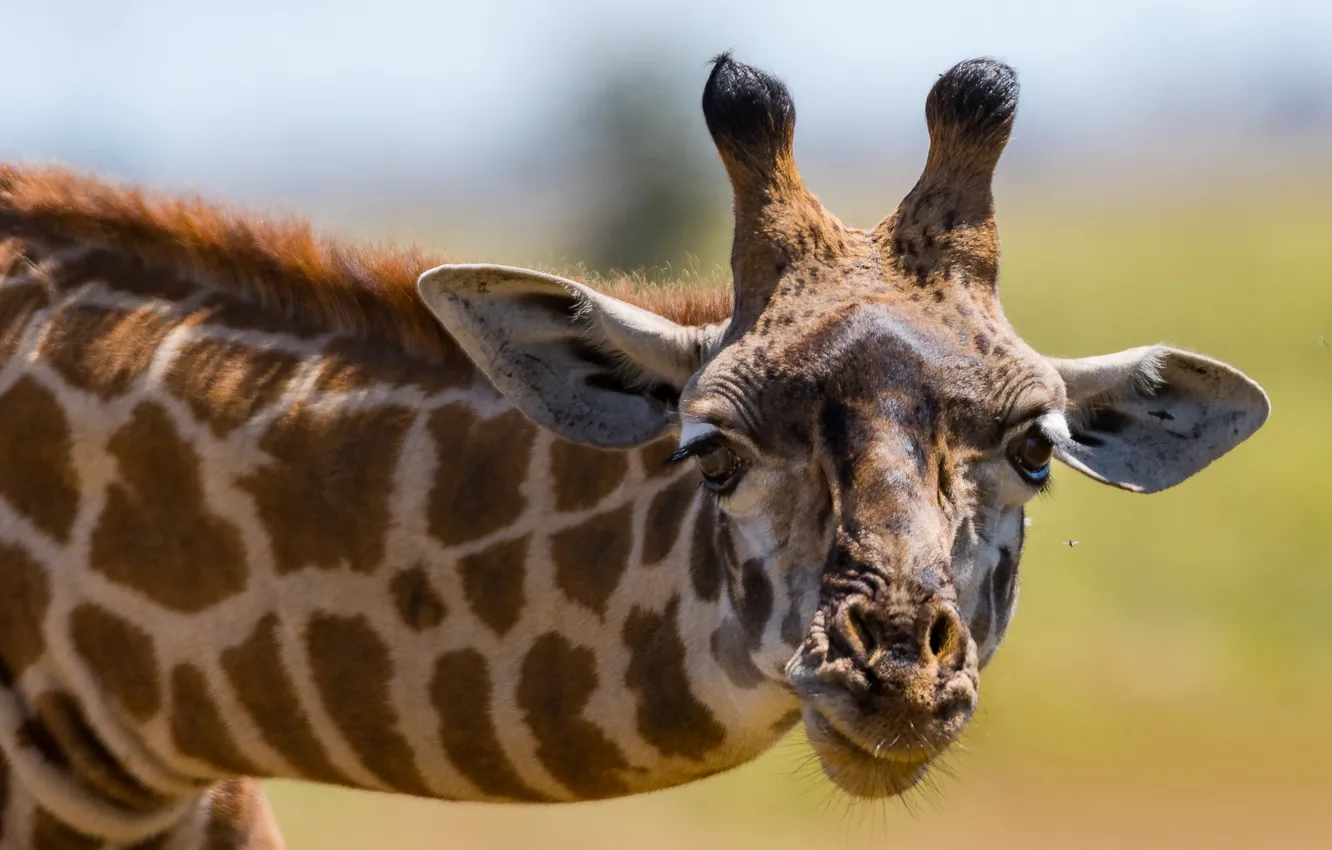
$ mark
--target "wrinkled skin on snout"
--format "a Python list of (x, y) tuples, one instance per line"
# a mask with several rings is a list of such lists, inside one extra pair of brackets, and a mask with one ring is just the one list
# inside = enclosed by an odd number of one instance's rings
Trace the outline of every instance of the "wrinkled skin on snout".
[[(724, 56), (717, 60), (704, 91), (703, 112), (735, 192), (734, 305), (729, 321), (701, 327), (681, 326), (578, 283), (516, 269), (488, 266), (447, 266), (422, 276), (423, 298), (503, 394), (534, 420), (572, 440), (608, 448), (636, 446), (670, 433), (680, 437), (676, 462), (695, 464), (715, 525), (726, 532), (727, 562), (755, 566), (794, 603), (777, 640), (763, 640), (752, 661), (800, 698), (806, 732), (832, 782), (858, 797), (883, 797), (910, 788), (963, 731), (979, 704), (980, 672), (1002, 641), (1016, 603), (1026, 504), (1050, 483), (1052, 459), (1098, 481), (1134, 492), (1154, 492), (1181, 483), (1252, 435), (1268, 417), (1268, 399), (1257, 384), (1230, 366), (1197, 354), (1156, 345), (1081, 359), (1055, 359), (1036, 353), (1010, 326), (998, 298), (998, 247), (990, 182), (1016, 114), (1017, 84), (1013, 70), (989, 59), (963, 62), (938, 79), (925, 102), (931, 148), (920, 180), (893, 212), (870, 231), (840, 223), (804, 186), (792, 158), (795, 108), (780, 81)], [(731, 607), (744, 608), (745, 582), (732, 589)]]

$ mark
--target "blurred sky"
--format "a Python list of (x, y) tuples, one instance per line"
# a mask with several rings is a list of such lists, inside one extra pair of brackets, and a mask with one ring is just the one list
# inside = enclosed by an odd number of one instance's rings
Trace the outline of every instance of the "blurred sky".
[(1075, 156), (1132, 144), (1151, 150), (1158, 140), (1183, 138), (1186, 152), (1203, 139), (1264, 140), (1276, 136), (1332, 140), (1332, 2), (1311, 0), (1119, 0), (1112, 2), (954, 0), (948, 3), (842, 2), (838, 3), (587, 0), (423, 3), (406, 0), (234, 0), (222, 4), (183, 0), (0, 0), (6, 85), (0, 86), (0, 157), (55, 159), (130, 177), (252, 193), (293, 191), (332, 181), (370, 186), (429, 181), (492, 183), (564, 149), (579, 132), (578, 106), (602, 83), (597, 78), (634, 64), (646, 64), (674, 82), (701, 135), (696, 103), (710, 55), (726, 48), (784, 78), (796, 94), (801, 156), (824, 162), (859, 162), (881, 147), (906, 146), (913, 161), (923, 147), (922, 99), (936, 75), (963, 57), (992, 54), (1017, 66), (1024, 87), (1016, 157)]

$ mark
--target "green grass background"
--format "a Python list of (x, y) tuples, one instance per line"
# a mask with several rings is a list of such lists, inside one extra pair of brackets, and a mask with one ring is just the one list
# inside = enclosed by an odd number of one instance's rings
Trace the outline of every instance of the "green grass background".
[(1061, 469), (1052, 494), (1034, 503), (1018, 613), (1001, 653), (982, 677), (982, 712), (932, 785), (898, 802), (850, 805), (822, 780), (797, 733), (754, 764), (693, 786), (633, 799), (567, 807), (525, 808), (434, 803), (271, 782), (275, 808), (292, 848), (627, 847), (1332, 847), (1332, 400), (1332, 210), (1327, 185), (1288, 184), (1206, 191), (1125, 193), (1088, 201), (1072, 192), (1001, 200), (1002, 292), (1010, 320), (1040, 351), (1066, 356), (1101, 353), (1162, 340), (1236, 364), (1266, 387), (1274, 405), (1268, 425), (1231, 455), (1175, 490), (1148, 497), (1111, 490)]

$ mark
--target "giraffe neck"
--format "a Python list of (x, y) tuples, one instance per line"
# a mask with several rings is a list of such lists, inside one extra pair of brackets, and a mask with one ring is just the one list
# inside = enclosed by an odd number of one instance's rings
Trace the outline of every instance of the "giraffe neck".
[[(796, 703), (774, 669), (786, 589), (767, 587), (762, 607), (735, 604), (735, 557), (714, 505), (700, 493), (692, 469), (666, 470), (669, 439), (633, 452), (604, 452), (569, 444), (532, 425), (471, 370), (449, 370), (347, 337), (318, 332), (100, 250), (50, 256), (0, 282), (0, 507), (0, 656), (7, 685), (0, 697), (0, 740), (21, 785), (62, 822), (90, 835), (138, 840), (173, 825), (184, 830), (228, 776), (279, 776), (450, 799), (559, 801), (619, 796), (687, 782), (750, 759), (790, 728)], [(86, 738), (83, 759), (42, 744)]]

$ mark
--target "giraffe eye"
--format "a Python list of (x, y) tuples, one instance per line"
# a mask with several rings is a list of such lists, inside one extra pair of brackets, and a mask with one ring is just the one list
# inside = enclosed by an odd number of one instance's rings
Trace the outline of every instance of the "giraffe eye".
[(680, 463), (689, 458), (694, 458), (705, 486), (715, 493), (724, 494), (730, 491), (742, 475), (746, 464), (717, 430), (711, 430), (682, 447), (667, 459), (670, 464)]
[(1011, 445), (1009, 452), (1010, 461), (1020, 474), (1032, 484), (1041, 484), (1048, 478), (1054, 450), (1053, 444), (1038, 427), (1033, 427)]
[(704, 449), (695, 455), (698, 467), (705, 484), (713, 490), (722, 491), (728, 488), (738, 477), (742, 464), (738, 456), (725, 443), (716, 443)]

